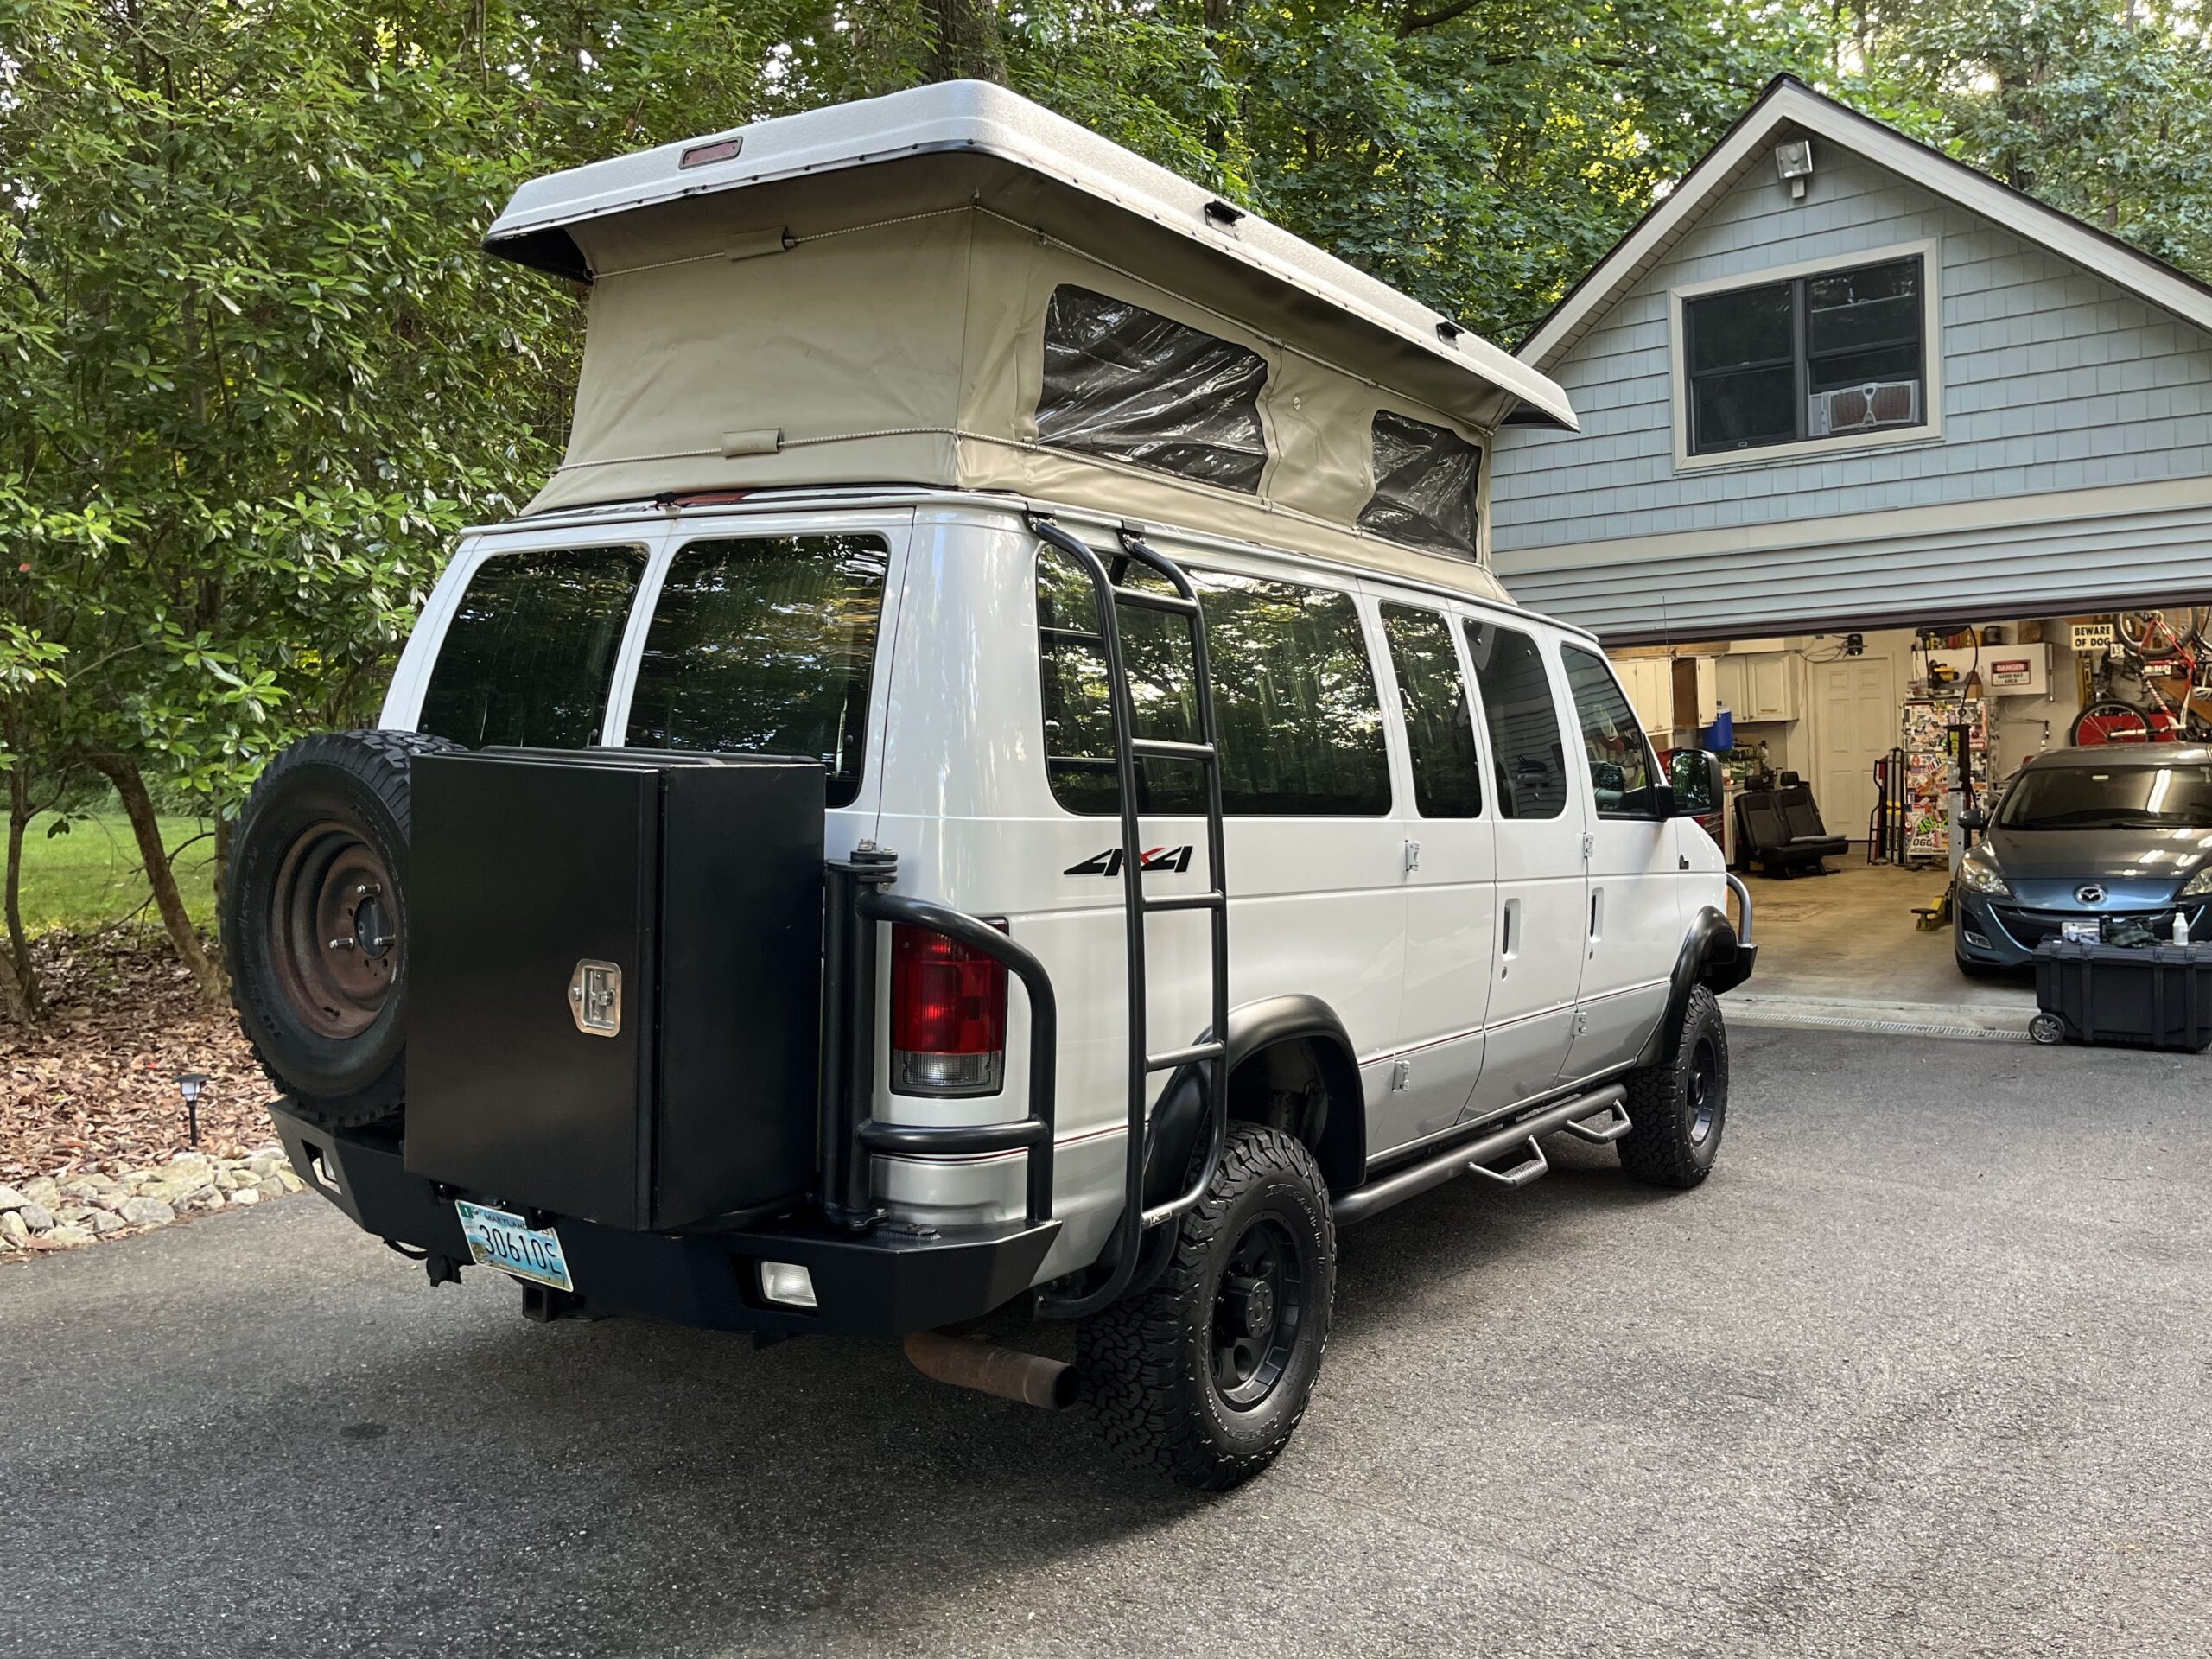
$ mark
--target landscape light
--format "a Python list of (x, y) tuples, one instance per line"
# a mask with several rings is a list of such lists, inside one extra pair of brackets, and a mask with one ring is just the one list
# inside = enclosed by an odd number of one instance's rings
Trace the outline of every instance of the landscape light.
[(176, 1081), (188, 1109), (189, 1145), (197, 1147), (199, 1141), (197, 1117), (197, 1104), (208, 1080), (207, 1073), (184, 1072), (177, 1075)]

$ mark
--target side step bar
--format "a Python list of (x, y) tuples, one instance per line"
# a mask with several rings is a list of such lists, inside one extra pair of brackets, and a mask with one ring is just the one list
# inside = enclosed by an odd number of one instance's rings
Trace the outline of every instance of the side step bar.
[[(1332, 1215), (1338, 1226), (1362, 1220), (1466, 1173), (1474, 1173), (1510, 1187), (1525, 1185), (1548, 1172), (1549, 1166), (1535, 1138), (1562, 1128), (1598, 1144), (1617, 1140), (1630, 1128), (1624, 1109), (1625, 1087), (1617, 1082), (1542, 1108), (1531, 1116), (1447, 1149), (1348, 1193), (1332, 1203)], [(1525, 1145), (1529, 1157), (1503, 1173), (1485, 1167), (1491, 1160)], [(1605, 1122), (1591, 1126), (1582, 1122), (1602, 1113), (1612, 1114)]]

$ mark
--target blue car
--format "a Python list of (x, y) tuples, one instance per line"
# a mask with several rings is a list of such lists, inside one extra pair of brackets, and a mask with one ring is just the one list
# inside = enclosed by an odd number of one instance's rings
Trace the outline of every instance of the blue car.
[(2009, 781), (1991, 815), (1969, 811), (1962, 822), (1986, 833), (1961, 861), (1955, 897), (1955, 950), (1961, 969), (1970, 975), (2031, 964), (2037, 945), (2056, 937), (2141, 944), (2172, 939), (2177, 914), (2186, 920), (2188, 938), (2202, 943), (2212, 932), (2212, 746), (2158, 744), (2057, 749), (2032, 757)]

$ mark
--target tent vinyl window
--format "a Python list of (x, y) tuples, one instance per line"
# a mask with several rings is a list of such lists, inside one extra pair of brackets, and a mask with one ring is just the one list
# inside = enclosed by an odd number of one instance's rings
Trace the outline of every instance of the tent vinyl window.
[(1688, 454), (1700, 455), (1922, 427), (1929, 423), (1923, 260), (1916, 255), (1684, 299), (1682, 315)]
[(1375, 415), (1370, 433), (1374, 493), (1358, 517), (1357, 526), (1404, 544), (1468, 558), (1476, 558), (1476, 491), (1481, 461), (1481, 450), (1452, 430), (1382, 410)]
[(1073, 285), (1061, 285), (1049, 297), (1045, 325), (1042, 386), (1036, 416), (1039, 440), (1048, 445), (1116, 460), (1248, 494), (1257, 494), (1268, 456), (1258, 403), (1267, 379), (1267, 365), (1258, 353), (1116, 298)]

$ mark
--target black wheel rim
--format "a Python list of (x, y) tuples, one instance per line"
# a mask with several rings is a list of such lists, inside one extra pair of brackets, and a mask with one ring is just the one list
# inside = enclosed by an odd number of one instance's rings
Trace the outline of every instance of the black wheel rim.
[(1687, 1078), (1687, 1101), (1688, 1108), (1688, 1131), (1691, 1146), (1701, 1146), (1711, 1137), (1719, 1109), (1721, 1087), (1717, 1050), (1710, 1036), (1700, 1036), (1693, 1046)]
[(1212, 1373), (1217, 1393), (1231, 1409), (1248, 1410), (1261, 1405), (1274, 1389), (1288, 1366), (1306, 1313), (1306, 1276), (1296, 1241), (1283, 1219), (1267, 1214), (1249, 1220), (1230, 1249), (1215, 1300), (1212, 1338)]

